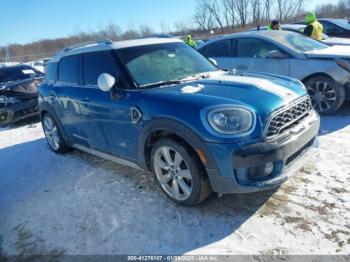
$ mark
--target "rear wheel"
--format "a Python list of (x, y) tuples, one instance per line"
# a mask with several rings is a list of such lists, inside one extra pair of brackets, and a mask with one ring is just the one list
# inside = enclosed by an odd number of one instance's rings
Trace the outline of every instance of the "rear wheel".
[(55, 121), (49, 113), (46, 113), (42, 118), (42, 124), (45, 135), (48, 143), (50, 147), (54, 152), (59, 153), (63, 153), (68, 151), (69, 149), (65, 143), (62, 135), (60, 131), (58, 126)]
[(345, 98), (345, 92), (344, 87), (338, 84), (332, 79), (326, 76), (316, 76), (306, 81), (305, 85), (310, 96), (312, 101), (312, 104), (316, 111), (322, 114), (333, 114), (341, 107), (344, 102)]
[(192, 206), (198, 204), (207, 198), (212, 192), (209, 181), (204, 169), (196, 155), (188, 149), (186, 145), (181, 144), (169, 139), (162, 139), (155, 144), (151, 153), (151, 159), (152, 169), (161, 188), (165, 193), (169, 199), (178, 204), (185, 206)]

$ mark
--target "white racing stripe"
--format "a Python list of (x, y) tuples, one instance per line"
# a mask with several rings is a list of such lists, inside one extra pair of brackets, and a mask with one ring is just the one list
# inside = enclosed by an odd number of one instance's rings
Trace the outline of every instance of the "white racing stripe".
[(281, 98), (287, 103), (299, 97), (299, 94), (298, 94), (294, 91), (293, 90), (278, 84), (274, 83), (271, 81), (267, 79), (257, 77), (249, 76), (241, 76), (229, 75), (224, 73), (224, 74), (213, 75), (211, 79), (219, 81), (225, 81), (240, 84), (246, 84), (253, 85), (258, 88), (265, 91), (269, 92)]

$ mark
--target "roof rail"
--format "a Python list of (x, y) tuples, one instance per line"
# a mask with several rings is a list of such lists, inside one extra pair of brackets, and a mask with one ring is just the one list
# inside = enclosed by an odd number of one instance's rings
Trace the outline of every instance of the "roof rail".
[(63, 52), (66, 52), (73, 49), (82, 47), (94, 44), (103, 44), (107, 45), (114, 44), (112, 43), (114, 42), (109, 39), (98, 39), (100, 40), (95, 40), (74, 45), (68, 47), (63, 49)]

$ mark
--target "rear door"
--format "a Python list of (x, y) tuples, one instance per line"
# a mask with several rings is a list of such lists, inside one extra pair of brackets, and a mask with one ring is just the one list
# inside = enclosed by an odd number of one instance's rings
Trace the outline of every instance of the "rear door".
[[(260, 72), (267, 73), (277, 74), (289, 76), (290, 72), (289, 65), (290, 67), (290, 60), (289, 56), (282, 51), (275, 45), (267, 41), (262, 39), (252, 38), (241, 38), (237, 39), (234, 47), (234, 51), (235, 57), (230, 60), (230, 68), (240, 71)], [(269, 58), (268, 53), (275, 50), (278, 51), (286, 56), (282, 58)]]
[(83, 145), (87, 145), (88, 141), (87, 142), (86, 123), (81, 114), (81, 106), (84, 102), (86, 97), (80, 86), (81, 80), (80, 76), (81, 66), (81, 55), (73, 55), (71, 56), (64, 57), (59, 61), (58, 78), (54, 90), (56, 91), (57, 101), (57, 112), (64, 127), (70, 137), (70, 139), (73, 143), (77, 143)]

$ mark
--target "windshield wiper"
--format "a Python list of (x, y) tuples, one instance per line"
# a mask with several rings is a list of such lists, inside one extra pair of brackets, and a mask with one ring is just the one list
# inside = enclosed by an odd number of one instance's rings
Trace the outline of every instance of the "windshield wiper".
[(211, 76), (207, 73), (201, 73), (196, 75), (195, 75), (188, 77), (187, 77), (180, 79), (182, 82), (191, 81), (203, 79), (208, 78)]
[(138, 86), (141, 88), (158, 87), (167, 85), (180, 84), (181, 84), (181, 80), (170, 80), (166, 81), (161, 81), (154, 83), (146, 84)]
[(161, 81), (154, 83), (139, 85), (140, 89), (141, 88), (158, 87), (163, 86), (176, 84), (180, 84), (184, 82), (197, 80), (201, 79), (208, 78), (211, 76), (207, 73), (199, 73), (201, 74), (194, 75), (192, 76), (179, 79), (163, 81)]

